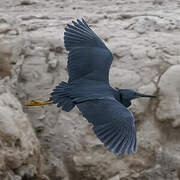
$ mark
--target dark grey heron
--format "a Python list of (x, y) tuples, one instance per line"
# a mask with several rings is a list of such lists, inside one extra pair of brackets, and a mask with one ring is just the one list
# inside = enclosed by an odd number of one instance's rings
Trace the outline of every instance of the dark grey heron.
[(48, 101), (32, 101), (26, 104), (30, 106), (41, 105), (54, 103), (59, 107), (68, 112), (76, 105), (88, 122), (93, 124), (93, 129), (95, 134), (108, 149), (116, 154), (135, 153), (137, 150), (137, 140), (133, 114), (127, 109), (131, 104), (131, 100), (142, 97), (154, 98), (156, 96), (142, 94), (129, 89), (113, 89), (109, 83), (109, 72), (113, 57), (110, 51), (103, 42), (87, 24), (83, 18), (82, 20), (72, 21), (72, 25), (69, 24), (65, 27), (64, 38), (65, 49), (69, 52), (68, 57), (68, 68), (69, 78), (68, 82), (62, 82), (54, 88), (50, 98)]

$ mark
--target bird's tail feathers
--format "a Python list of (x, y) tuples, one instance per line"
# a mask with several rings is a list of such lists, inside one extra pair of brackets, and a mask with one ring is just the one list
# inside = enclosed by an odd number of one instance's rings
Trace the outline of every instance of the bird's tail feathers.
[(62, 107), (62, 110), (69, 112), (75, 105), (69, 95), (69, 87), (68, 83), (64, 82), (61, 82), (58, 86), (57, 85), (51, 94), (50, 101), (51, 101), (56, 104), (57, 104), (57, 107)]

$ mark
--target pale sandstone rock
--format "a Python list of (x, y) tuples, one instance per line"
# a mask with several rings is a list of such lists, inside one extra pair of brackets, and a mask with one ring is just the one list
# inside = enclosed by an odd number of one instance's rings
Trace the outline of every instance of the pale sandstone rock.
[(155, 58), (156, 56), (156, 49), (152, 47), (150, 48), (148, 48), (147, 52), (147, 56), (150, 58)]
[[(139, 98), (135, 100), (131, 103), (133, 104), (130, 108), (132, 111), (136, 116), (141, 115), (145, 112), (147, 112), (149, 107), (150, 107), (150, 103), (153, 101), (158, 101), (158, 99), (144, 98)], [(138, 93), (139, 92), (143, 94), (155, 95), (155, 94), (157, 90), (157, 89), (154, 83), (150, 83), (150, 84), (142, 86), (138, 89)]]
[(7, 33), (11, 30), (11, 26), (8, 24), (0, 24), (0, 34)]
[(110, 71), (110, 81), (112, 85), (113, 86), (119, 88), (119, 89), (124, 88), (124, 89), (133, 87), (134, 89), (137, 88), (140, 83), (141, 79), (139, 75), (135, 72), (130, 70), (122, 69), (116, 67), (112, 67)]
[(146, 54), (146, 50), (144, 46), (140, 46), (134, 45), (136, 46), (133, 46), (130, 52), (131, 56), (132, 54), (133, 59), (138, 60), (144, 58)]
[(9, 46), (9, 44), (1, 44), (0, 47), (0, 77), (10, 76), (11, 74), (11, 62), (12, 52), (12, 48), (13, 47)]
[(120, 180), (119, 175), (117, 175), (113, 177), (108, 180)]
[[(34, 177), (39, 174), (40, 166), (39, 162), (40, 158), (40, 146), (38, 141), (25, 114), (23, 113), (21, 103), (20, 105), (19, 101), (7, 90), (0, 94), (0, 137), (1, 151), (0, 149), (1, 163), (0, 161), (1, 166), (0, 171), (3, 172), (2, 176), (8, 173), (8, 169), (13, 171), (15, 169), (21, 169), (23, 164), (30, 166), (35, 169), (36, 172), (33, 174), (27, 169), (29, 168), (24, 167), (26, 174), (19, 173), (20, 176), (15, 176), (14, 179), (20, 179), (26, 176)], [(13, 173), (16, 174), (15, 170)]]
[(180, 74), (180, 65), (175, 65), (171, 67), (162, 75), (158, 86), (159, 86), (160, 89), (159, 94), (161, 96), (160, 98), (160, 102), (158, 106), (156, 114), (157, 118), (161, 121), (165, 121), (169, 120), (171, 123), (173, 127), (178, 127), (180, 124), (180, 111), (179, 113), (180, 105), (179, 99), (180, 97), (180, 78), (179, 80)]

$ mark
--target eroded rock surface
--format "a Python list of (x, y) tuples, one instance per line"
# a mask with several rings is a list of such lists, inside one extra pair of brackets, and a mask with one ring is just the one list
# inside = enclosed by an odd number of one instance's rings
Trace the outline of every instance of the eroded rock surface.
[(161, 96), (161, 100), (157, 109), (157, 118), (162, 121), (166, 121), (169, 120), (172, 124), (173, 127), (179, 127), (180, 123), (180, 110), (179, 112), (180, 106), (180, 78), (179, 80), (180, 74), (180, 65), (176, 65), (172, 66), (161, 76), (159, 84), (160, 92), (159, 92)]
[[(180, 4), (178, 0), (171, 1), (165, 0), (131, 0), (127, 1), (123, 0), (86, 1), (76, 0), (20, 0), (1, 0), (0, 11), (0, 128), (0, 176), (2, 180), (11, 179), (20, 180), (24, 178), (30, 180), (34, 178), (47, 180), (48, 176), (53, 180), (163, 180), (175, 180), (180, 179), (179, 148), (180, 100), (180, 50), (180, 17), (179, 10)], [(135, 116), (138, 140), (138, 153), (130, 156), (116, 156), (106, 150), (101, 143), (95, 136), (90, 126), (75, 107), (69, 114), (51, 105), (40, 107), (25, 107), (24, 103), (30, 100), (47, 100), (52, 89), (61, 81), (67, 81), (67, 53), (64, 48), (63, 35), (65, 25), (75, 19), (84, 17), (90, 25), (105, 42), (112, 51), (114, 59), (110, 73), (110, 79), (113, 87), (134, 89), (144, 93), (157, 95), (158, 99), (139, 99), (134, 101), (131, 109)]]
[(8, 87), (1, 85), (0, 100), (0, 148), (1, 146), (0, 153), (0, 179), (14, 179), (33, 178), (37, 178), (40, 173), (40, 145), (36, 136), (26, 115), (23, 111), (20, 103), (16, 97), (9, 91), (8, 92)]

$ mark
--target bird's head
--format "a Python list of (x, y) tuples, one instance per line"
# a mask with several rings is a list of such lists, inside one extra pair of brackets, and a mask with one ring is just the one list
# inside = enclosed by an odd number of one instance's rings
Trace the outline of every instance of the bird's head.
[(125, 105), (127, 107), (131, 105), (131, 100), (138, 98), (144, 97), (147, 98), (156, 98), (156, 96), (143, 94), (137, 92), (133, 90), (127, 89), (118, 89), (119, 94), (121, 103)]

